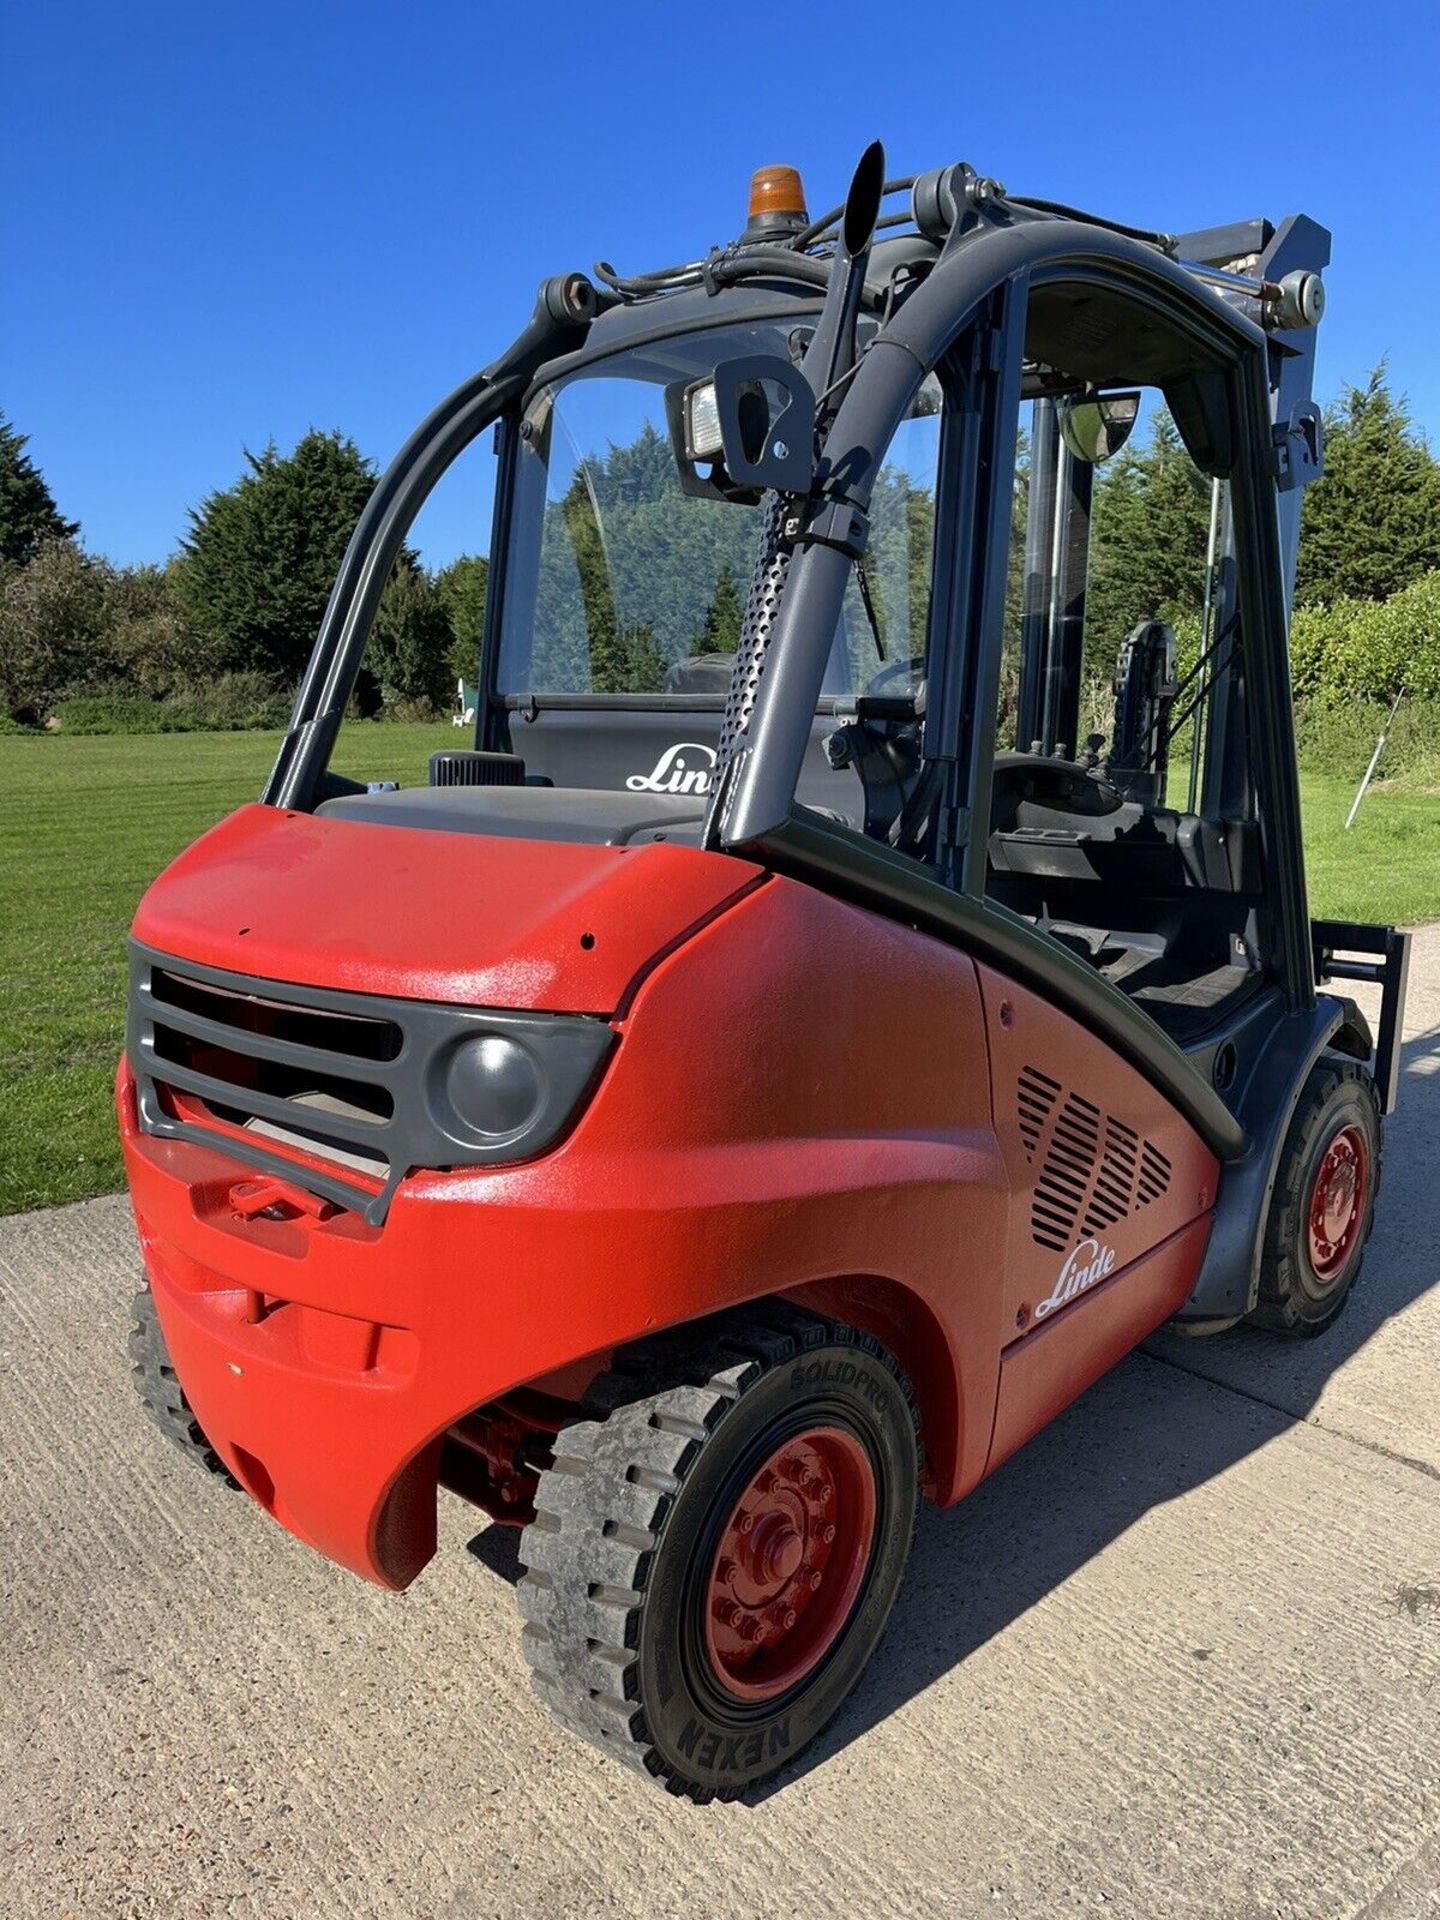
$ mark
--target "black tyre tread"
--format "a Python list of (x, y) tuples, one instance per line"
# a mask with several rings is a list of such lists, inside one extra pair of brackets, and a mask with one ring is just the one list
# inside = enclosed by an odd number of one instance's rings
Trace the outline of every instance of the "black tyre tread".
[[(1247, 1317), (1250, 1324), (1265, 1330), (1303, 1337), (1317, 1337), (1336, 1323), (1359, 1282), (1363, 1269), (1363, 1248), (1350, 1280), (1326, 1316), (1308, 1321), (1297, 1314), (1292, 1301), (1296, 1285), (1292, 1272), (1294, 1249), (1304, 1228), (1303, 1212), (1306, 1201), (1299, 1178), (1308, 1152), (1308, 1130), (1287, 1139), (1267, 1222), (1256, 1305)], [(1376, 1125), (1365, 1242), (1373, 1231), (1383, 1168), (1383, 1125), (1377, 1089), (1369, 1069), (1344, 1055), (1326, 1052), (1311, 1071), (1297, 1108), (1297, 1118), (1319, 1112), (1347, 1083), (1361, 1090), (1374, 1109)]]
[(185, 1454), (236, 1490), (239, 1486), (200, 1428), (184, 1395), (169, 1356), (149, 1288), (143, 1288), (134, 1298), (127, 1345), (135, 1388), (152, 1423)]
[(517, 1586), (523, 1649), (535, 1691), (565, 1727), (668, 1788), (699, 1802), (736, 1797), (741, 1789), (706, 1789), (677, 1774), (652, 1744), (639, 1700), (636, 1663), (650, 1562), (675, 1499), (703, 1445), (728, 1408), (766, 1374), (807, 1349), (829, 1344), (852, 1345), (886, 1366), (906, 1399), (917, 1436), (920, 1422), (911, 1384), (891, 1354), (870, 1335), (771, 1299), (643, 1340), (618, 1353), (587, 1395), (580, 1419), (556, 1437), (557, 1466), (540, 1474), (535, 1520), (523, 1533), (519, 1557), (526, 1570)]

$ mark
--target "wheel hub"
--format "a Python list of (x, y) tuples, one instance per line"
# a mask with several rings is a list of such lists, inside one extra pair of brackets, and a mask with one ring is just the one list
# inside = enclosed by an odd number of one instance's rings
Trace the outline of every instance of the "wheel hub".
[(867, 1452), (854, 1436), (839, 1428), (823, 1426), (792, 1436), (770, 1454), (739, 1495), (722, 1529), (705, 1594), (705, 1644), (714, 1676), (725, 1691), (745, 1701), (772, 1698), (800, 1681), (818, 1665), (847, 1622), (868, 1565), (876, 1524), (876, 1480)]
[(1368, 1171), (1365, 1142), (1359, 1129), (1348, 1125), (1337, 1132), (1326, 1147), (1313, 1181), (1308, 1212), (1307, 1234), (1309, 1262), (1317, 1280), (1331, 1281), (1344, 1269), (1365, 1216)]

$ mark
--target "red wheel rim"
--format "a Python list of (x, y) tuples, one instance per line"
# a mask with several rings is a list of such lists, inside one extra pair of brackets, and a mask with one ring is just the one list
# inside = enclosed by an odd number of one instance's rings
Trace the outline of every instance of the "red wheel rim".
[(1365, 1140), (1359, 1128), (1350, 1125), (1339, 1130), (1328, 1143), (1312, 1183), (1307, 1222), (1308, 1254), (1313, 1274), (1322, 1282), (1330, 1282), (1342, 1272), (1355, 1244), (1366, 1213), (1368, 1162)]
[(817, 1667), (846, 1625), (865, 1576), (876, 1527), (876, 1482), (869, 1456), (855, 1436), (832, 1426), (797, 1433), (775, 1449), (744, 1488), (723, 1526), (705, 1593), (705, 1646), (715, 1678), (724, 1691), (743, 1701), (766, 1700), (789, 1690)]

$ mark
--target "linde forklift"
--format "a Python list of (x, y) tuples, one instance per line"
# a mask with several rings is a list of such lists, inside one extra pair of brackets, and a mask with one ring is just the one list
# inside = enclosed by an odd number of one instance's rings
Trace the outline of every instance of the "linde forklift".
[[(1323, 458), (1310, 380), (1329, 236), (1303, 216), (1170, 237), (1013, 194), (963, 163), (895, 182), (872, 147), (839, 208), (813, 221), (791, 169), (762, 170), (738, 241), (675, 269), (549, 279), (516, 342), (431, 414), (380, 481), (351, 541), (267, 789), (178, 857), (138, 909), (118, 1113), (146, 1274), (131, 1348), (140, 1391), (159, 1425), (318, 1551), (385, 1587), (404, 1589), (432, 1557), (440, 1487), (521, 1529), (520, 1640), (539, 1695), (567, 1726), (679, 1794), (732, 1798), (788, 1763), (830, 1720), (879, 1642), (906, 1562), (918, 1496), (952, 1505), (1157, 1326), (1322, 1333), (1346, 1304), (1371, 1227), (1398, 1061), (1406, 937), (1308, 919), (1286, 653), (1300, 498)], [(382, 590), (422, 501), (462, 450), (494, 432), (499, 469), (474, 747), (435, 755), (423, 784), (344, 778), (330, 762)], [(1093, 471), (1134, 426), (1141, 389), (1161, 397), (1214, 500), (1204, 629), (1185, 672), (1155, 611), (1086, 639)], [(1081, 733), (1087, 667), (1109, 659), (1111, 725)], [(1379, 1030), (1323, 985), (1379, 981)], [(724, 631), (737, 554), (745, 556), (738, 634)]]

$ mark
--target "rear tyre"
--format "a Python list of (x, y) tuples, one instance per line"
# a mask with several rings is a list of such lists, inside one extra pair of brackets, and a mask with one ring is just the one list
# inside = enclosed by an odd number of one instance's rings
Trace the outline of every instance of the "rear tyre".
[(522, 1643), (536, 1691), (568, 1728), (695, 1801), (733, 1798), (792, 1760), (826, 1725), (855, 1685), (887, 1622), (911, 1544), (919, 1478), (918, 1416), (908, 1384), (893, 1357), (867, 1334), (772, 1301), (646, 1341), (616, 1355), (613, 1370), (595, 1382), (580, 1419), (560, 1431), (520, 1548)]
[(235, 1489), (239, 1485), (205, 1437), (181, 1389), (166, 1346), (150, 1291), (145, 1287), (134, 1297), (128, 1346), (135, 1388), (149, 1417), (164, 1435), (190, 1458)]
[(1380, 1182), (1382, 1141), (1378, 1099), (1371, 1074), (1355, 1062), (1326, 1057), (1312, 1070), (1293, 1116), (1270, 1204), (1257, 1305), (1248, 1318), (1255, 1326), (1312, 1338), (1325, 1331), (1341, 1313), (1359, 1274)]

